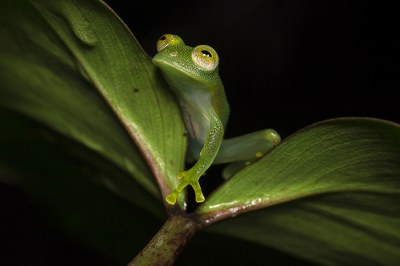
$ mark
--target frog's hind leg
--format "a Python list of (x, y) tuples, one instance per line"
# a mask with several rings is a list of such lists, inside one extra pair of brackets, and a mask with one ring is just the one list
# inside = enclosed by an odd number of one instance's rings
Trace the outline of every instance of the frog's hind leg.
[(223, 174), (224, 178), (228, 178), (245, 166), (258, 159), (275, 146), (280, 143), (280, 136), (274, 129), (266, 129), (229, 139), (223, 141), (218, 154), (213, 164), (231, 163), (224, 169)]
[(237, 137), (229, 139), (223, 140), (222, 144), (216, 157), (214, 161), (215, 164), (229, 163), (233, 162), (242, 161), (253, 160), (257, 158), (261, 157), (269, 150), (275, 146), (280, 143), (280, 136), (275, 130), (271, 129), (262, 130)]

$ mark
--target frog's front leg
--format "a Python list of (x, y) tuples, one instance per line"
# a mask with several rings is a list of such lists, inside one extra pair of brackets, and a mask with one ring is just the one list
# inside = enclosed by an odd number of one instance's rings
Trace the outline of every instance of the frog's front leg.
[(210, 128), (203, 147), (200, 153), (199, 158), (195, 164), (191, 169), (185, 171), (178, 174), (178, 178), (182, 179), (181, 183), (177, 186), (173, 192), (167, 196), (166, 201), (170, 204), (175, 204), (178, 195), (186, 186), (190, 185), (193, 189), (195, 193), (196, 202), (200, 203), (204, 201), (205, 199), (199, 184), (199, 179), (212, 164), (214, 160), (217, 155), (222, 142), (223, 137), (224, 133), (224, 129), (223, 125), (219, 119), (216, 115), (212, 114), (210, 122)]
[(195, 193), (196, 201), (197, 202), (202, 202), (206, 199), (205, 198), (203, 194), (198, 180), (201, 176), (200, 172), (200, 168), (197, 169), (194, 167), (186, 171), (179, 173), (177, 177), (182, 180), (172, 193), (170, 194), (166, 197), (166, 201), (170, 204), (175, 204), (178, 196), (183, 190), (186, 186), (190, 185), (193, 189)]

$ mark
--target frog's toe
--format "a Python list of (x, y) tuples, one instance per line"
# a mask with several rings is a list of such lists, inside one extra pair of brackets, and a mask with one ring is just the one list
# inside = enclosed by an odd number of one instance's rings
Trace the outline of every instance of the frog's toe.
[(198, 181), (199, 177), (192, 171), (188, 170), (189, 171), (184, 171), (178, 174), (177, 177), (183, 180), (181, 180), (181, 181), (172, 193), (167, 196), (166, 199), (167, 202), (172, 205), (176, 203), (177, 197), (183, 190), (183, 189), (189, 185), (192, 187), (195, 193), (195, 198), (198, 203), (204, 202), (205, 198), (202, 192), (200, 185)]
[(205, 198), (202, 192), (200, 185), (198, 181), (194, 181), (196, 182), (191, 182), (191, 184), (190, 184), (192, 187), (195, 193), (195, 198), (197, 203), (200, 203), (205, 201)]
[(201, 192), (200, 194), (196, 194), (196, 198), (195, 198), (197, 203), (201, 203), (205, 201), (205, 198), (203, 194)]
[(275, 146), (279, 144), (281, 140), (281, 138), (277, 131), (276, 131), (273, 129), (266, 129), (264, 133), (264, 137), (267, 141), (272, 143), (273, 146)]
[(177, 197), (175, 192), (174, 192), (170, 194), (166, 197), (166, 200), (169, 204), (174, 205), (176, 202)]

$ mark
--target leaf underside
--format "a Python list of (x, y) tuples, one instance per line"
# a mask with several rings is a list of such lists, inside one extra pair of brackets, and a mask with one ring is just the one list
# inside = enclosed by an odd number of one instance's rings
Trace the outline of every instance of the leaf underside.
[[(154, 173), (163, 197), (173, 189), (177, 181), (175, 176), (183, 167), (185, 140), (179, 110), (161, 77), (156, 71), (149, 58), (120, 19), (103, 3), (98, 1), (31, 1), (19, 0), (12, 3), (1, 2), (0, 33), (2, 41), (0, 45), (0, 77), (2, 84), (0, 95), (0, 106), (22, 113), (40, 122), (100, 154), (131, 175), (134, 180), (156, 198), (160, 198), (159, 191), (153, 177)], [(111, 177), (107, 182), (113, 184), (113, 191), (124, 196), (130, 193), (126, 186), (121, 186)], [(142, 153), (150, 167), (151, 173), (143, 159)], [(136, 200), (135, 204), (141, 205), (141, 200)]]

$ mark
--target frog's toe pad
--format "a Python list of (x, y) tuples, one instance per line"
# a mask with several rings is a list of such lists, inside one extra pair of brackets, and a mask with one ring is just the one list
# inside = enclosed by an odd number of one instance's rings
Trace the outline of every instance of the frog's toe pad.
[(185, 187), (190, 186), (192, 187), (195, 193), (195, 199), (197, 203), (205, 202), (205, 198), (201, 190), (201, 189), (200, 185), (198, 181), (199, 177), (194, 174), (194, 171), (188, 170), (178, 174), (178, 178), (182, 179), (181, 181), (174, 191), (166, 197), (166, 201), (170, 204), (173, 205), (176, 203), (177, 197), (182, 191)]
[(170, 194), (166, 197), (166, 200), (169, 204), (174, 205), (176, 202), (177, 197), (176, 196), (175, 192), (174, 192)]
[(196, 192), (196, 201), (197, 203), (201, 203), (205, 201), (205, 197), (204, 196), (202, 193), (198, 194)]
[(200, 185), (198, 181), (194, 181), (189, 184), (192, 186), (192, 187), (195, 193), (195, 198), (197, 203), (199, 203), (204, 202), (205, 198), (202, 192)]

